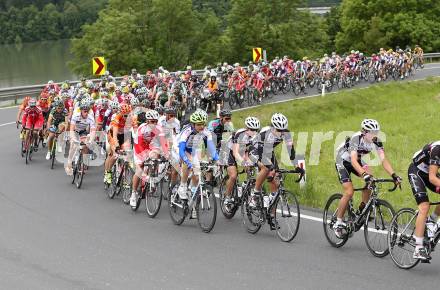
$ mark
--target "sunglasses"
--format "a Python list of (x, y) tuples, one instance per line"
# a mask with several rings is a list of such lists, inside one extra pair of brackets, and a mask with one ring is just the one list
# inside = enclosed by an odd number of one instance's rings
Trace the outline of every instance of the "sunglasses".
[(230, 121), (231, 119), (231, 117), (225, 117), (224, 120), (226, 121)]
[(148, 120), (148, 122), (155, 124), (159, 123), (158, 122), (158, 120)]

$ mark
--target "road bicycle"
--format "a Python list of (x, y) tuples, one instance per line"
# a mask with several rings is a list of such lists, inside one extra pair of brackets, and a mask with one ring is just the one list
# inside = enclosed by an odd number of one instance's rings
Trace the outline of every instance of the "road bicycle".
[[(411, 208), (403, 208), (397, 212), (391, 222), (391, 226), (387, 236), (389, 251), (390, 249), (390, 255), (395, 265), (402, 269), (410, 269), (416, 266), (419, 262), (426, 263), (430, 263), (429, 260), (423, 261), (413, 258), (413, 254), (416, 246), (414, 237), (415, 225), (419, 211)], [(425, 230), (423, 243), (429, 256), (435, 249), (440, 239), (440, 227), (437, 227), (436, 232), (431, 232), (426, 225)], [(438, 205), (440, 202), (431, 202), (430, 205)]]
[(129, 203), (131, 195), (132, 181), (133, 173), (134, 171), (132, 161), (132, 150), (116, 150), (116, 156), (117, 160), (113, 166), (111, 172), (112, 172), (111, 183), (104, 183), (107, 194), (110, 199), (112, 199), (116, 196), (119, 196), (122, 192), (122, 200), (125, 204)]
[[(29, 129), (27, 128), (22, 128), (22, 132), (23, 136), (21, 143), (21, 156), (26, 159), (25, 160), (25, 164), (29, 164), (30, 161), (32, 161), (32, 155), (35, 150), (36, 146), (35, 144), (36, 140), (34, 125)], [(18, 129), (18, 124), (22, 124), (21, 123), (17, 123), (17, 127)]]
[(72, 184), (75, 184), (78, 189), (80, 189), (82, 185), (83, 180), (85, 173), (89, 166), (85, 163), (88, 163), (88, 157), (84, 158), (84, 153), (83, 153), (87, 145), (83, 142), (73, 141), (73, 144), (75, 144), (75, 146), (79, 146), (79, 148), (73, 157), (72, 167), (73, 169)]
[[(200, 162), (200, 166), (195, 174), (198, 176), (198, 183), (194, 194), (188, 189), (189, 200), (181, 200), (177, 192), (179, 186), (177, 183), (168, 193), (168, 197), (170, 213), (170, 216), (174, 224), (181, 225), (189, 214), (194, 210), (197, 214), (197, 218), (199, 226), (203, 232), (208, 233), (212, 230), (216, 222), (217, 210), (217, 202), (214, 193), (211, 188), (206, 185), (206, 175), (217, 169), (217, 165), (207, 162)], [(191, 181), (191, 174), (187, 179)]]
[[(255, 176), (249, 175), (243, 191), (241, 210), (243, 222), (248, 232), (253, 234), (257, 233), (266, 221), (271, 225), (271, 230), (275, 230), (279, 238), (285, 242), (289, 242), (293, 240), (298, 232), (300, 221), (300, 213), (299, 204), (295, 194), (289, 191), (284, 188), (284, 175), (289, 174), (300, 174), (300, 176), (295, 182), (300, 182), (304, 175), (304, 171), (299, 168), (293, 170), (277, 169), (275, 171), (276, 182), (278, 182), (278, 189), (272, 201), (269, 201), (268, 206), (265, 208), (265, 198), (270, 198), (263, 193), (251, 195), (251, 192), (255, 185)], [(250, 173), (256, 173), (251, 171)]]
[(364, 231), (364, 236), (367, 247), (372, 254), (377, 257), (385, 257), (389, 252), (386, 239), (388, 230), (395, 212), (391, 204), (384, 200), (378, 198), (380, 194), (380, 184), (385, 183), (394, 183), (394, 187), (388, 190), (390, 192), (395, 191), (398, 186), (393, 179), (373, 179), (366, 183), (366, 187), (355, 189), (353, 191), (360, 191), (367, 190), (371, 191), (370, 197), (364, 208), (360, 212), (355, 210), (352, 199), (349, 203), (343, 219), (346, 225), (342, 238), (338, 238), (335, 233), (333, 227), (336, 223), (339, 203), (343, 195), (339, 193), (331, 195), (325, 206), (323, 216), (323, 225), (325, 235), (328, 241), (332, 246), (337, 248), (341, 247), (358, 231), (363, 227)]
[[(225, 168), (220, 171), (219, 180), (219, 191), (218, 189), (219, 194), (220, 208), (224, 216), (228, 219), (232, 219), (235, 215), (238, 209), (242, 203), (242, 196), (243, 190), (246, 186), (247, 181), (243, 181), (240, 185), (238, 178), (235, 182), (231, 194), (231, 202), (225, 205), (225, 198), (226, 184), (229, 178), (225, 169)], [(238, 175), (245, 173), (250, 177), (253, 173), (248, 173), (249, 169), (247, 170), (243, 169), (242, 171), (237, 174)]]
[(153, 219), (159, 212), (161, 205), (163, 197), (163, 192), (167, 187), (167, 179), (168, 167), (169, 163), (167, 159), (162, 157), (157, 159), (153, 158), (148, 158), (144, 163), (143, 174), (142, 172), (140, 194), (138, 194), (138, 199), (135, 208), (131, 208), (136, 211), (139, 207), (142, 199), (145, 199), (146, 209), (147, 215)]

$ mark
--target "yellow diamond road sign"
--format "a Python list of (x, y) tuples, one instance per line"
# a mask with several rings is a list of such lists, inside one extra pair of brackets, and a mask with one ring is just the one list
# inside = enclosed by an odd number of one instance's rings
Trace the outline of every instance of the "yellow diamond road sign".
[(105, 73), (106, 69), (106, 65), (104, 57), (94, 57), (92, 60), (93, 74), (96, 75), (102, 75)]

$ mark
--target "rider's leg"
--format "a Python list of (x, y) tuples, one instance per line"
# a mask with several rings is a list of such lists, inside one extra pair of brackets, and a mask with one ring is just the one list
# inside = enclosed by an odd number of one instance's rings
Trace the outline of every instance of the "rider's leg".
[(354, 193), (353, 183), (350, 181), (342, 184), (343, 191), (344, 193), (341, 199), (340, 200), (338, 207), (338, 211), (337, 215), (338, 221), (342, 221), (344, 215), (349, 202), (352, 198)]
[(225, 194), (227, 197), (231, 197), (231, 194), (235, 183), (237, 179), (237, 170), (236, 166), (228, 166), (227, 169), (228, 177), (229, 177), (226, 183), (226, 190)]

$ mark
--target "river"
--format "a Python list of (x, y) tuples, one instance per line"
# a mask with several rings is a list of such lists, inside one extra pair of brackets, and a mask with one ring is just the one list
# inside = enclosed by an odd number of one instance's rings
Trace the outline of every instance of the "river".
[(24, 43), (20, 45), (0, 45), (0, 88), (31, 85), (47, 83), (48, 80), (53, 80), (59, 82), (66, 80), (75, 80), (76, 76), (68, 69), (67, 63), (73, 57), (70, 53), (70, 40), (60, 40), (56, 41), (49, 41), (30, 43)]

